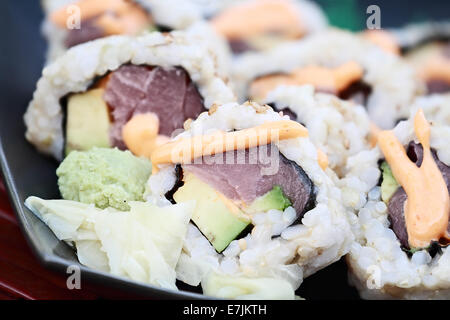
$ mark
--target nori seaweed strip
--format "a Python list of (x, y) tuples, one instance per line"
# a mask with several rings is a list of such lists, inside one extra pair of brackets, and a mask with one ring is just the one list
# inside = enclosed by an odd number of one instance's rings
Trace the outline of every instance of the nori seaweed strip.
[(362, 94), (362, 101), (354, 101), (366, 107), (368, 98), (372, 92), (372, 87), (368, 84), (363, 81), (359, 80), (359, 81), (354, 82), (351, 84), (346, 88), (340, 92), (337, 96), (341, 99), (345, 100), (349, 100), (359, 94)]
[(182, 168), (180, 164), (177, 164), (175, 167), (175, 174), (177, 179), (172, 189), (168, 191), (165, 195), (165, 196), (172, 204), (176, 204), (176, 202), (173, 197), (173, 196), (178, 189), (184, 185), (183, 178), (183, 172)]

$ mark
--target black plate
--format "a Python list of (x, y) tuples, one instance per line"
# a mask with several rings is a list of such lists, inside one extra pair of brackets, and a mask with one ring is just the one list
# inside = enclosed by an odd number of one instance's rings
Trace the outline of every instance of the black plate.
[[(41, 263), (47, 267), (65, 273), (69, 265), (78, 264), (75, 252), (65, 244), (57, 239), (47, 226), (33, 215), (24, 205), (24, 201), (28, 196), (33, 195), (46, 199), (60, 198), (55, 172), (57, 165), (55, 161), (38, 153), (24, 138), (25, 127), (23, 121), (23, 114), (31, 98), (44, 61), (45, 43), (40, 34), (40, 24), (42, 16), (38, 1), (0, 1), (1, 56), (0, 63), (0, 162), (7, 188), (23, 232), (33, 251)], [(347, 284), (347, 271), (344, 260), (338, 262), (306, 279), (297, 293), (306, 299), (357, 299), (358, 295), (355, 289)], [(125, 290), (147, 297), (165, 299), (202, 299), (206, 297), (194, 292), (165, 290), (82, 267), (82, 279)], [(182, 284), (180, 288), (190, 288)]]

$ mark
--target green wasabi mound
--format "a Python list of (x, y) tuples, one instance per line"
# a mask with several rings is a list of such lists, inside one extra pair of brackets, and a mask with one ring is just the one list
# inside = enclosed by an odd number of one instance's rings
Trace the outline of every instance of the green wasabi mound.
[(151, 163), (147, 159), (135, 157), (131, 152), (108, 148), (94, 148), (88, 151), (72, 151), (61, 164), (56, 172), (58, 179), (58, 183), (61, 194), (64, 199), (90, 204), (95, 204), (96, 207), (104, 209), (108, 207), (112, 207), (122, 211), (130, 211), (129, 201), (142, 201), (146, 182), (151, 174)]

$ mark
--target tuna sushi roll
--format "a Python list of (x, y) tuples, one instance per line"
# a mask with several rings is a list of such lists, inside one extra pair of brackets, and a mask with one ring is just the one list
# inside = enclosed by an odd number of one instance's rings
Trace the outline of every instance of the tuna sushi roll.
[(347, 260), (349, 265), (352, 282), (358, 289), (362, 297), (368, 299), (448, 299), (450, 295), (450, 281), (448, 269), (450, 262), (450, 252), (447, 247), (449, 242), (450, 188), (450, 155), (448, 147), (450, 140), (450, 127), (429, 122), (420, 108), (406, 121), (401, 122), (392, 130), (379, 132), (378, 143), (380, 149), (379, 164), (382, 175), (379, 185), (374, 187), (368, 194), (369, 201), (358, 213), (359, 229), (355, 232), (357, 240), (353, 245)]
[(421, 80), (425, 82), (428, 95), (450, 92), (450, 23), (446, 22), (423, 23), (410, 25), (400, 29), (384, 30), (379, 30), (367, 32), (364, 35), (368, 40), (378, 45), (386, 51), (402, 56), (416, 71)]
[(423, 92), (423, 85), (421, 81), (416, 79), (414, 70), (409, 65), (393, 54), (387, 53), (361, 36), (352, 34), (344, 31), (332, 30), (314, 35), (302, 41), (284, 44), (272, 50), (261, 53), (248, 53), (239, 58), (235, 64), (233, 74), (240, 99), (265, 100), (267, 93), (282, 84), (289, 85), (299, 85), (310, 84), (315, 86), (316, 90), (333, 94), (345, 100), (351, 100), (366, 107), (370, 117), (375, 124), (383, 128), (392, 128), (398, 120), (409, 116), (409, 107), (414, 98)]
[(160, 205), (196, 202), (177, 270), (177, 278), (193, 287), (201, 284), (205, 294), (227, 298), (292, 298), (303, 279), (337, 260), (346, 253), (353, 238), (347, 218), (348, 213), (341, 204), (341, 192), (324, 170), (326, 165), (308, 136), (308, 130), (300, 124), (274, 111), (268, 106), (248, 102), (242, 105), (231, 103), (215, 106), (191, 122), (185, 124), (185, 131), (154, 151), (151, 156), (153, 173), (148, 182), (146, 196), (147, 201)]
[(142, 146), (136, 132), (140, 132), (138, 128), (146, 128), (145, 135), (153, 137), (151, 144), (144, 147), (147, 152), (169, 139), (174, 130), (182, 128), (185, 120), (196, 117), (214, 103), (235, 100), (234, 95), (229, 87), (219, 59), (194, 31), (165, 33), (156, 32), (136, 38), (127, 36), (114, 36), (90, 42), (73, 48), (45, 68), (24, 118), (27, 127), (26, 138), (41, 151), (60, 159), (73, 150), (87, 150), (93, 147), (117, 147), (121, 149), (129, 149), (135, 153), (140, 153)]
[(404, 57), (417, 71), (421, 79), (426, 82), (428, 94), (443, 93), (450, 93), (450, 22), (435, 23), (427, 23), (412, 25), (399, 30), (393, 30), (392, 32), (398, 43)]
[(108, 36), (121, 34), (130, 35), (137, 35), (145, 32), (156, 31), (166, 31), (184, 29), (200, 19), (196, 9), (187, 2), (178, 0), (139, 0), (135, 1), (121, 0), (49, 0), (41, 2), (47, 15), (43, 25), (43, 31), (49, 43), (48, 59), (52, 60), (62, 54), (68, 49), (76, 45)]
[(309, 34), (324, 30), (327, 26), (327, 19), (319, 7), (314, 2), (303, 0), (243, 0), (200, 1), (191, 0), (187, 1), (197, 6), (204, 17), (208, 19), (217, 32), (227, 39), (233, 52), (237, 54), (249, 51), (259, 51), (271, 48), (282, 42), (299, 39)]
[(280, 111), (294, 120), (304, 125), (310, 133), (310, 138), (316, 146), (325, 153), (328, 159), (328, 166), (333, 170), (341, 177), (346, 175), (346, 166), (348, 158), (360, 152), (371, 148), (371, 122), (364, 107), (341, 99), (333, 95), (319, 92), (311, 85), (299, 86), (287, 86), (283, 85), (278, 87), (267, 95), (264, 102), (270, 105), (276, 110)]
[(315, 92), (314, 87), (309, 85), (301, 86), (286, 86), (282, 85), (269, 93), (266, 98), (266, 102), (276, 110), (288, 115), (291, 119), (300, 122), (309, 130), (311, 140), (327, 159), (328, 173), (332, 175), (337, 185), (341, 188), (343, 205), (353, 209), (362, 207), (366, 201), (367, 193), (379, 179), (379, 173), (376, 167), (377, 159), (377, 153), (372, 150), (376, 143), (376, 127), (372, 124), (364, 107), (342, 99), (330, 94)]

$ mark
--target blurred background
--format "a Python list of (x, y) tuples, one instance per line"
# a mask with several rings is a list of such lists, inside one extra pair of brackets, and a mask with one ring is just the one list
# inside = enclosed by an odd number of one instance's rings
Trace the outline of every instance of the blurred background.
[[(14, 0), (2, 0), (0, 4), (0, 33), (2, 41), (0, 43), (0, 90), (9, 94), (26, 95), (28, 100), (42, 69), (46, 45), (40, 33), (40, 24), (43, 17), (39, 0), (18, 1)], [(365, 29), (367, 16), (366, 10), (369, 5), (378, 5), (381, 10), (381, 28), (387, 28), (401, 27), (406, 24), (430, 20), (439, 21), (450, 20), (450, 0), (431, 0), (425, 1), (417, 0), (315, 0), (324, 10), (332, 25), (354, 31)]]
[[(20, 1), (14, 0), (2, 0), (0, 4), (0, 33), (1, 37), (0, 74), (0, 90), (9, 94), (28, 95), (28, 99), (35, 86), (35, 82), (39, 77), (42, 68), (46, 46), (45, 42), (40, 33), (40, 24), (43, 17), (39, 1), (35, 0)], [(431, 0), (425, 1), (417, 0), (315, 0), (324, 10), (332, 25), (354, 31), (365, 29), (367, 16), (366, 11), (369, 5), (378, 5), (381, 10), (381, 28), (387, 28), (401, 27), (406, 24), (430, 20), (441, 21), (450, 20), (450, 0)]]
[(354, 31), (362, 30), (366, 28), (366, 20), (368, 16), (366, 12), (367, 7), (371, 5), (378, 5), (381, 10), (381, 28), (394, 28), (401, 27), (407, 24), (433, 20), (434, 21), (448, 21), (450, 18), (450, 1), (446, 0), (430, 0), (426, 1), (420, 0), (334, 0), (315, 0), (323, 9), (327, 15), (331, 24), (346, 29)]

